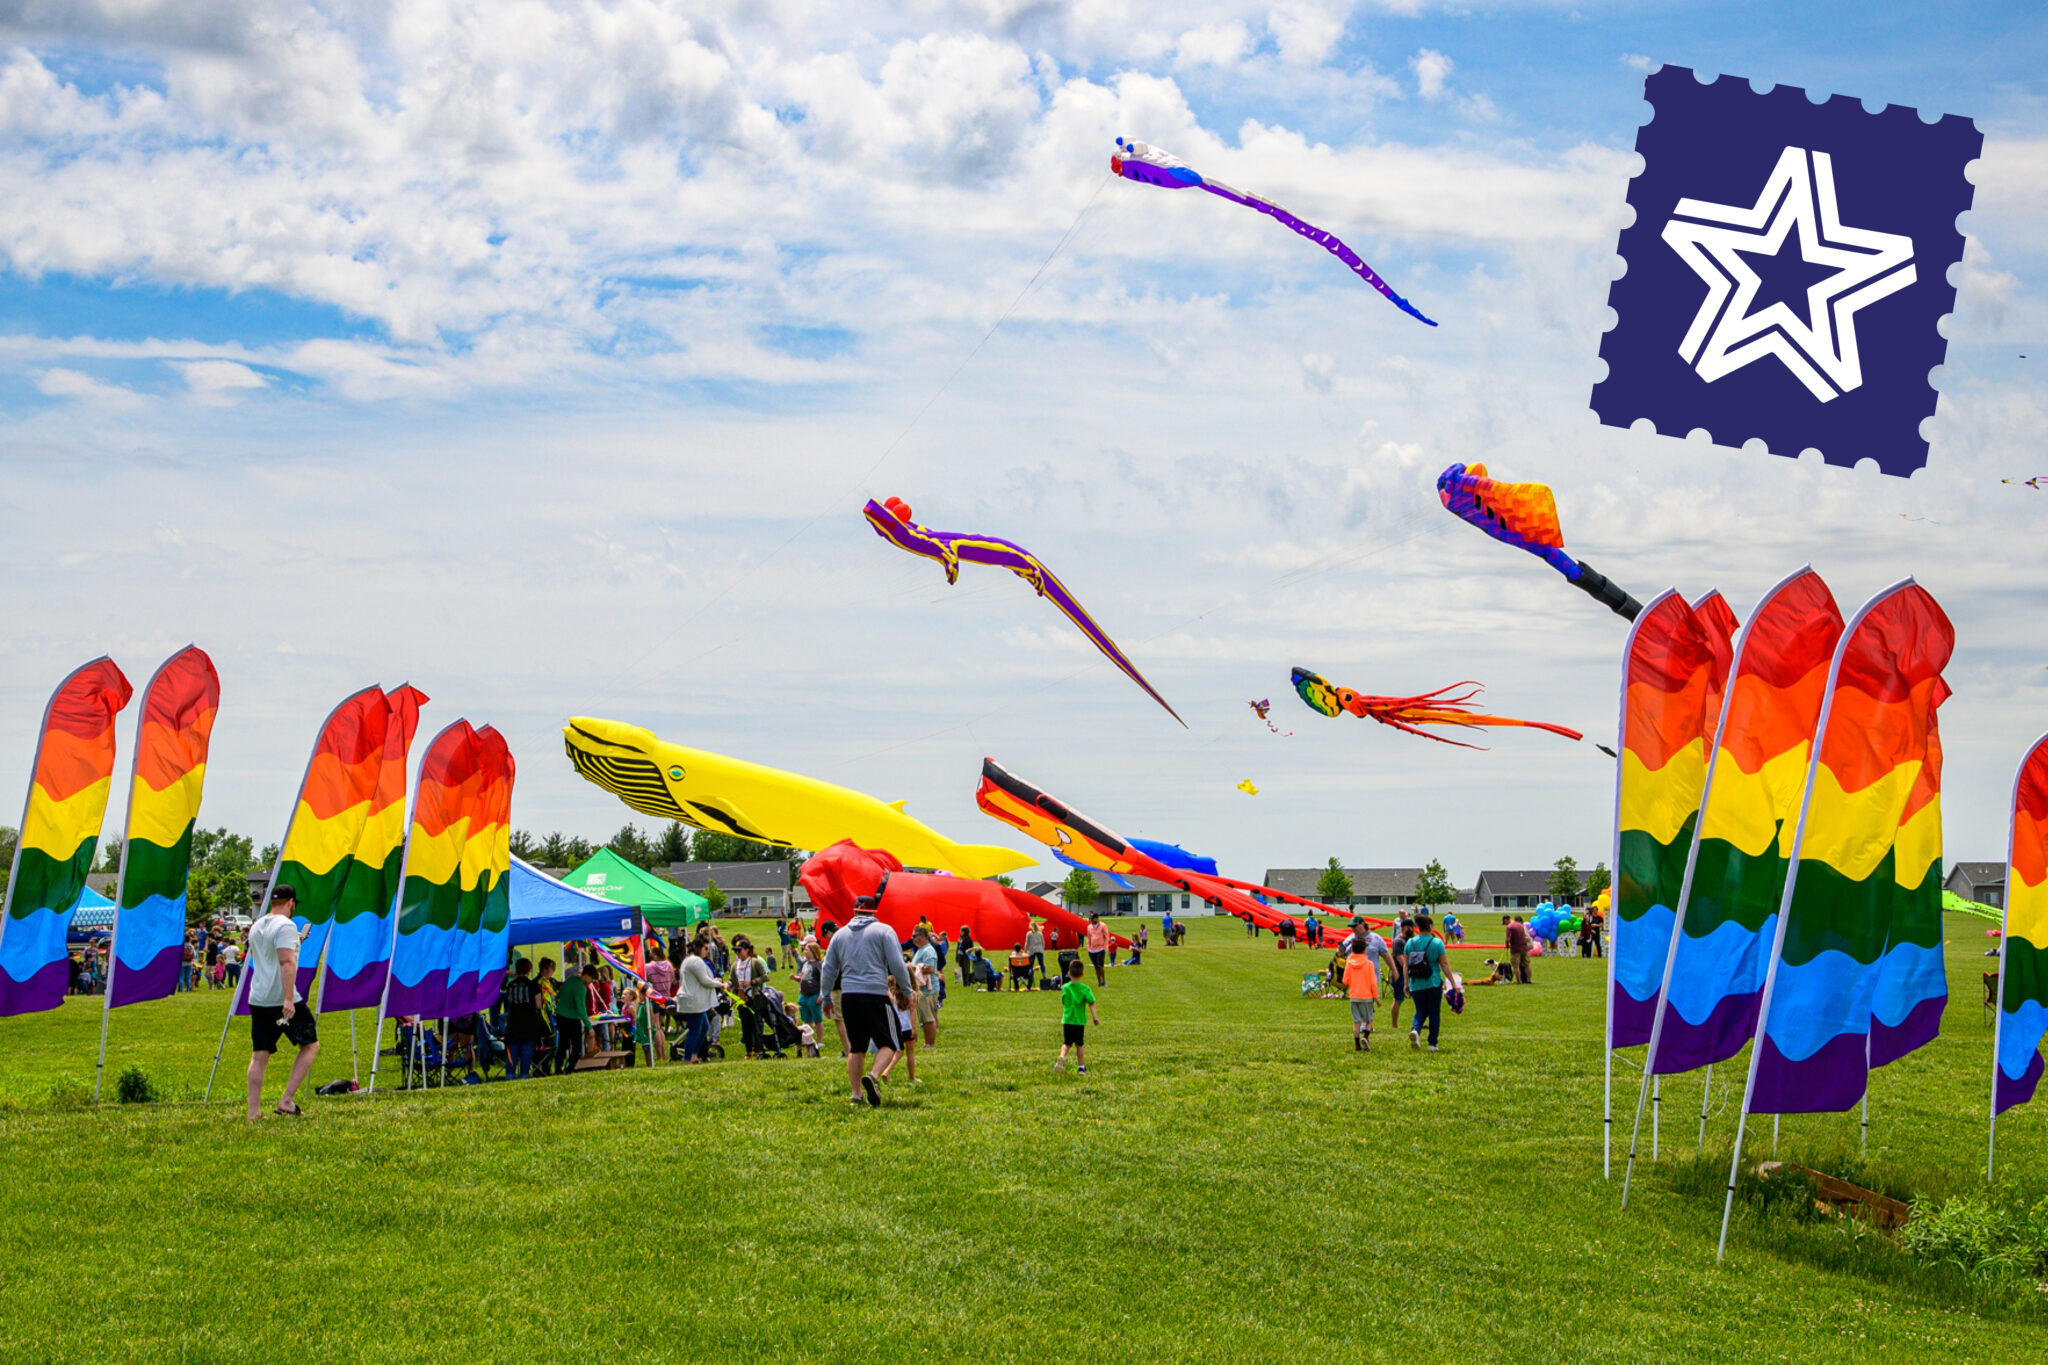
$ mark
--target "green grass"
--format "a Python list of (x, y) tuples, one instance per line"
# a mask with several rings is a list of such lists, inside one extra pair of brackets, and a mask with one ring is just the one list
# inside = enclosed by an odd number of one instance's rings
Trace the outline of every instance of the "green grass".
[[(1050, 1070), (1059, 1034), (1053, 996), (952, 992), (940, 1047), (880, 1113), (848, 1110), (837, 1059), (712, 1065), (308, 1103), (309, 1118), (247, 1126), (238, 1114), (247, 1025), (232, 1030), (215, 1104), (196, 1103), (227, 997), (210, 992), (116, 1012), (107, 1076), (139, 1063), (169, 1102), (77, 1108), (91, 1077), (100, 1013), (86, 1002), (0, 1024), (0, 1183), (8, 1202), (0, 1283), (10, 1359), (402, 1361), (571, 1359), (654, 1360), (1756, 1361), (2015, 1360), (2048, 1354), (2048, 1320), (2035, 1298), (1926, 1270), (1879, 1239), (1739, 1213), (1725, 1267), (1714, 1266), (1718, 1180), (1695, 1160), (1699, 1078), (1667, 1085), (1662, 1161), (1642, 1167), (1628, 1213), (1617, 1211), (1619, 1159), (1636, 1072), (1617, 1066), (1617, 1183), (1600, 1179), (1601, 962), (1539, 961), (1534, 989), (1475, 989), (1437, 1056), (1410, 1053), (1383, 1025), (1379, 1052), (1354, 1055), (1342, 1002), (1302, 1000), (1298, 978), (1324, 956), (1246, 939), (1235, 922), (1196, 921), (1187, 945), (1110, 974), (1086, 1079)], [(1981, 924), (1950, 924), (1951, 1008), (1942, 1040), (1879, 1074), (1873, 1088), (1872, 1177), (1925, 1196), (1981, 1181), (1990, 1032), (1979, 1006)], [(2001, 1124), (2002, 1168), (2025, 1180), (2048, 1169), (2048, 1111), (2030, 1105)], [(1816, 1162), (1855, 1153), (1854, 1115), (1786, 1119), (1780, 1152)], [(1724, 1172), (1740, 1069), (1717, 1069), (1707, 1151)], [(349, 1073), (348, 1026), (330, 1015), (315, 1081)]]

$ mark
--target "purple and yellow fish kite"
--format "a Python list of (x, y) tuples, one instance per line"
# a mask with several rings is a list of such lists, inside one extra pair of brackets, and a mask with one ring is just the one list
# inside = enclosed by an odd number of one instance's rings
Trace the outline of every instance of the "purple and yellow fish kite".
[(1303, 220), (1281, 206), (1254, 193), (1243, 191), (1205, 177), (1160, 148), (1118, 137), (1110, 169), (1122, 178), (1163, 188), (1197, 188), (1268, 215), (1301, 236), (1321, 246), (1401, 310), (1430, 327), (1439, 325), (1392, 289), (1357, 253), (1333, 234)]
[(1007, 569), (1030, 583), (1039, 596), (1052, 602), (1110, 661), (1185, 727), (1185, 722), (1140, 673), (1058, 579), (1034, 554), (1011, 542), (990, 536), (932, 531), (913, 522), (911, 506), (893, 496), (880, 504), (870, 498), (864, 509), (865, 518), (880, 536), (903, 550), (934, 560), (944, 569), (948, 585), (956, 582), (962, 561)]

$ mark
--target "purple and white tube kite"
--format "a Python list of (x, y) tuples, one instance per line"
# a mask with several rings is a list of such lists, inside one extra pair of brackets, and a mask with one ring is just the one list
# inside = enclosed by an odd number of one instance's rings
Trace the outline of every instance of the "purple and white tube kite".
[(1272, 201), (1207, 178), (1156, 146), (1117, 138), (1118, 151), (1111, 158), (1111, 170), (1123, 178), (1168, 189), (1198, 188), (1271, 216), (1300, 235), (1320, 245), (1401, 310), (1432, 328), (1438, 325), (1396, 292), (1344, 242), (1329, 232), (1304, 221)]

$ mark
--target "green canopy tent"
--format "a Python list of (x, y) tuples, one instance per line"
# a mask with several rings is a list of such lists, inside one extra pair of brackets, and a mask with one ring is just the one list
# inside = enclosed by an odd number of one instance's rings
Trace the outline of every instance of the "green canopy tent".
[(622, 904), (639, 906), (646, 924), (659, 928), (682, 928), (712, 918), (708, 902), (702, 896), (646, 872), (605, 847), (561, 879), (567, 886)]

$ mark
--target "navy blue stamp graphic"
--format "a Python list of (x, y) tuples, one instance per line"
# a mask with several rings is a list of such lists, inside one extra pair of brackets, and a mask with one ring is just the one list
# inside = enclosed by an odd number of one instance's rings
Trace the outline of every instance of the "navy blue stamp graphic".
[(1603, 424), (1624, 427), (1647, 418), (1661, 434), (1678, 437), (1703, 428), (1717, 445), (1736, 447), (1755, 437), (1780, 456), (1817, 448), (1829, 464), (1852, 466), (1869, 457), (1887, 474), (1905, 477), (1927, 464), (1928, 443), (1919, 430), (1937, 404), (1929, 374), (1947, 354), (1937, 323), (1954, 308), (1956, 289), (1948, 275), (1965, 250), (1956, 218), (1972, 206), (1973, 190), (1964, 170), (1981, 152), (1983, 137), (1972, 121), (1952, 114), (1928, 124), (1914, 110), (1894, 105), (1874, 114), (1846, 95), (1815, 105), (1801, 89), (1782, 85), (1760, 95), (1743, 79), (1727, 76), (1703, 85), (1687, 67), (1664, 66), (1645, 80), (1653, 118), (1638, 130), (1636, 148), (1647, 163), (1627, 195), (1636, 217), (1618, 238), (1626, 269), (1608, 294), (1619, 321), (1601, 341), (1608, 376), (1593, 387), (1591, 405)]

